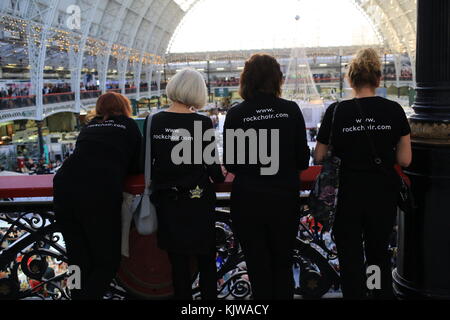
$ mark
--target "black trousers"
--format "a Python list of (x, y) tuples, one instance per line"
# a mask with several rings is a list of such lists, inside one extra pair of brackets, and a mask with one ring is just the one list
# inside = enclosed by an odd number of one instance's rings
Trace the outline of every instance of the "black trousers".
[(79, 266), (81, 273), (81, 288), (71, 290), (72, 300), (93, 300), (102, 299), (119, 268), (121, 259), (121, 199), (107, 201), (96, 198), (94, 202), (79, 198), (77, 202), (59, 197), (55, 197), (55, 208), (56, 220), (61, 229), (66, 246), (69, 264)]
[(381, 273), (381, 289), (376, 289), (372, 291), (374, 298), (387, 299), (393, 299), (391, 261), (388, 248), (396, 216), (398, 188), (390, 179), (379, 174), (368, 174), (356, 173), (343, 176), (341, 180), (336, 218), (334, 225), (334, 233), (338, 254), (343, 295), (345, 299), (367, 299), (368, 288), (367, 283), (367, 266), (379, 266)]
[(195, 255), (196, 256), (179, 253), (168, 252), (169, 259), (172, 267), (172, 274), (174, 290), (174, 300), (192, 300), (192, 265), (193, 259), (195, 259), (200, 273), (199, 285), (201, 293), (202, 300), (213, 300), (217, 299), (217, 275), (215, 259), (216, 255), (214, 251), (209, 254)]
[(298, 191), (274, 192), (256, 192), (245, 186), (233, 185), (233, 191), (231, 197), (231, 210), (233, 229), (242, 247), (246, 262), (249, 279), (251, 283), (253, 298), (257, 300), (286, 300), (293, 299), (295, 282), (294, 283), (292, 266), (293, 250), (298, 229), (299, 199)]

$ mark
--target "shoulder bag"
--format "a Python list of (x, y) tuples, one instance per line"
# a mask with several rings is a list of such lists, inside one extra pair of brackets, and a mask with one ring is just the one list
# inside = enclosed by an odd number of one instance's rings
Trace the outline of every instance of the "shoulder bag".
[(156, 209), (150, 199), (152, 193), (151, 180), (151, 142), (151, 127), (153, 116), (149, 115), (147, 119), (147, 124), (145, 140), (145, 153), (144, 168), (145, 182), (144, 193), (138, 196), (133, 200), (132, 209), (134, 222), (138, 233), (141, 235), (149, 235), (153, 233), (157, 230), (157, 220)]
[[(396, 173), (400, 189), (398, 197), (397, 205), (402, 212), (409, 214), (416, 209), (416, 205), (411, 190), (409, 186), (402, 176)], [(370, 146), (372, 155), (372, 160), (380, 172), (386, 175), (390, 175), (388, 171), (385, 167), (381, 158), (379, 157), (370, 133), (363, 124), (364, 131)], [(364, 124), (365, 119), (366, 119), (359, 101), (355, 98), (354, 100), (358, 110)]]
[(335, 120), (335, 116), (340, 103), (338, 103), (335, 108), (332, 119), (329, 138), (328, 151), (323, 163), (321, 172), (315, 180), (313, 189), (311, 191), (308, 200), (308, 205), (310, 213), (315, 219), (318, 222), (322, 224), (325, 230), (329, 230), (333, 224), (336, 211), (338, 191), (339, 189), (339, 174), (341, 162), (341, 159), (335, 155), (334, 148), (332, 144), (333, 130)]

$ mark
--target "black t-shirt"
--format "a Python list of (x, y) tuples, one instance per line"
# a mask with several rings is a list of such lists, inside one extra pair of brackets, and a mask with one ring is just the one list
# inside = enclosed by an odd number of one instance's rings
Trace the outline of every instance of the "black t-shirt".
[[(203, 154), (208, 146), (215, 146), (215, 136), (208, 137), (204, 142), (203, 136), (206, 130), (213, 129), (211, 118), (195, 113), (177, 113), (162, 111), (153, 116), (151, 127), (152, 145), (152, 182), (154, 190), (162, 190), (174, 187), (183, 188), (191, 188), (207, 181), (211, 178), (214, 182), (223, 182), (224, 178), (219, 163), (206, 163)], [(183, 162), (178, 164), (172, 157), (172, 151), (177, 148), (175, 153), (181, 158), (186, 157)], [(183, 150), (177, 147), (183, 141), (188, 143), (189, 147)], [(215, 157), (217, 151), (215, 147), (209, 154)], [(147, 119), (143, 127), (146, 133)], [(188, 131), (183, 133), (180, 129)]]
[(75, 190), (82, 185), (84, 190), (91, 190), (97, 188), (96, 192), (101, 193), (103, 189), (98, 189), (100, 186), (108, 189), (112, 188), (118, 191), (122, 190), (126, 175), (139, 173), (139, 162), (142, 137), (136, 122), (132, 119), (125, 116), (114, 116), (103, 122), (99, 117), (95, 118), (82, 128), (77, 140), (75, 149), (72, 155), (64, 161), (63, 165), (58, 171), (55, 177), (56, 182), (60, 181), (67, 185), (67, 189), (71, 184)]
[[(223, 147), (224, 145), (223, 159), (226, 169), (236, 175), (236, 179), (256, 182), (261, 189), (265, 186), (270, 188), (299, 187), (299, 172), (309, 167), (310, 151), (307, 144), (304, 118), (298, 105), (294, 102), (275, 97), (274, 95), (258, 94), (255, 99), (245, 101), (229, 110), (224, 124)], [(279, 129), (279, 162), (277, 174), (271, 175), (262, 175), (261, 168), (268, 168), (272, 164), (263, 164), (259, 155), (256, 164), (251, 164), (249, 156), (251, 142), (247, 139), (245, 146), (246, 164), (239, 164), (237, 158), (242, 150), (237, 151), (237, 139), (234, 139), (234, 150), (227, 150), (227, 129), (237, 130), (242, 129), (245, 133), (254, 128), (257, 135), (258, 155), (261, 151), (260, 144), (264, 137), (268, 142), (268, 155), (275, 156), (271, 141), (271, 130)], [(262, 137), (259, 129), (266, 129), (267, 136)], [(233, 152), (234, 156), (230, 156), (230, 162), (227, 157), (228, 152)]]
[[(358, 99), (360, 103), (364, 119), (361, 115), (354, 99), (343, 101), (339, 104), (335, 114), (335, 118), (333, 126), (333, 134), (331, 144), (333, 145), (336, 155), (342, 159), (342, 168), (349, 171), (353, 170), (358, 171), (376, 171), (372, 149), (366, 133), (364, 131), (364, 127), (368, 130), (378, 156), (383, 161), (383, 165), (387, 168), (392, 168), (396, 162), (396, 156), (395, 151), (401, 137), (410, 134), (410, 127), (403, 108), (397, 103), (381, 97), (369, 97)], [(324, 116), (317, 140), (321, 143), (328, 145), (332, 123), (333, 114), (337, 104), (335, 103), (328, 108)]]

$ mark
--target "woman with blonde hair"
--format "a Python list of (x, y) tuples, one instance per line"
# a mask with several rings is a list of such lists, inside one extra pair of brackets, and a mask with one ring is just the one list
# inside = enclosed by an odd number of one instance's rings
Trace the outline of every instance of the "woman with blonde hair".
[(54, 178), (54, 201), (56, 220), (62, 231), (70, 265), (79, 266), (81, 274), (81, 288), (71, 290), (72, 299), (102, 299), (117, 271), (121, 258), (121, 216), (122, 194), (125, 178), (129, 174), (138, 173), (142, 137), (136, 123), (131, 117), (130, 101), (120, 93), (109, 92), (98, 97), (95, 110), (95, 116), (80, 132), (73, 155), (66, 159)]
[(380, 84), (382, 74), (380, 57), (374, 49), (365, 49), (358, 52), (350, 64), (347, 76), (356, 98), (331, 105), (326, 112), (318, 135), (315, 156), (316, 162), (321, 162), (327, 154), (330, 136), (335, 155), (341, 158), (340, 183), (336, 216), (333, 229), (338, 252), (344, 298), (351, 299), (363, 299), (367, 297), (366, 274), (366, 266), (377, 266), (381, 272), (381, 287), (372, 291), (373, 297), (388, 299), (393, 297), (390, 256), (388, 250), (388, 246), (396, 215), (400, 181), (394, 168), (396, 164), (405, 167), (409, 166), (412, 157), (410, 137), (410, 128), (404, 110), (398, 103), (376, 96), (376, 90)]
[(215, 222), (214, 215), (216, 195), (212, 182), (223, 182), (224, 178), (220, 166), (216, 160), (215, 137), (211, 119), (195, 112), (206, 104), (207, 90), (203, 76), (195, 69), (187, 68), (177, 73), (169, 82), (165, 90), (172, 105), (166, 110), (155, 114), (151, 121), (151, 136), (144, 139), (151, 139), (152, 187), (153, 191), (152, 200), (156, 208), (158, 219), (158, 246), (167, 251), (171, 263), (175, 300), (192, 300), (192, 260), (197, 263), (200, 274), (200, 287), (202, 300), (211, 300), (217, 298), (217, 280), (215, 258)]

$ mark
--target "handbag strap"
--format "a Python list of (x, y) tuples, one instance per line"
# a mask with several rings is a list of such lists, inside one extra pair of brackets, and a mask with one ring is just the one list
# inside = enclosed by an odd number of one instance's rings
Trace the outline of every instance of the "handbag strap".
[(357, 98), (354, 98), (358, 111), (362, 119), (362, 125), (364, 129), (364, 131), (370, 146), (372, 155), (373, 158), (371, 160), (380, 168), (384, 168), (382, 160), (379, 156), (376, 150), (376, 148), (370, 133), (367, 129), (365, 125), (366, 118), (360, 103)]
[(340, 104), (339, 100), (336, 104), (335, 109), (334, 109), (331, 123), (330, 132), (328, 143), (328, 151), (332, 153), (334, 148), (332, 144), (333, 132), (335, 120), (336, 113), (338, 108)]
[(145, 147), (144, 169), (145, 183), (145, 188), (144, 192), (147, 192), (149, 189), (151, 184), (150, 179), (151, 181), (151, 170), (152, 166), (151, 149), (151, 128), (153, 117), (151, 113), (147, 118), (146, 126)]

